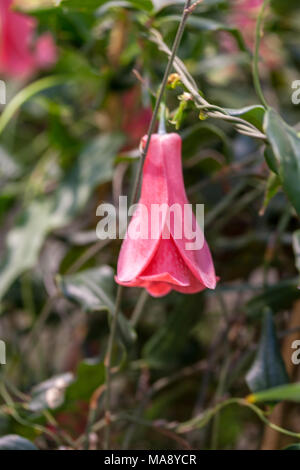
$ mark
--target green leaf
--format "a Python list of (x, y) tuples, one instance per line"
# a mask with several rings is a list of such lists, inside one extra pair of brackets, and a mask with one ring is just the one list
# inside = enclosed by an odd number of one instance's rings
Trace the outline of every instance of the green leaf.
[(14, 280), (23, 272), (33, 267), (36, 263), (39, 252), (49, 228), (49, 222), (50, 206), (49, 201), (34, 201), (24, 212), (20, 218), (16, 226), (8, 234), (6, 240), (6, 252), (0, 263), (0, 300)]
[(0, 261), (0, 297), (1, 299), (14, 280), (23, 272), (35, 266), (40, 250), (47, 235), (50, 231), (64, 226), (70, 222), (86, 205), (94, 189), (98, 185), (111, 180), (113, 169), (113, 160), (122, 144), (123, 140), (118, 134), (101, 135), (87, 145), (83, 150), (71, 171), (62, 182), (55, 194), (47, 198), (36, 199), (24, 211), (17, 224), (8, 234), (6, 242), (6, 256)]
[(274, 154), (279, 164), (279, 174), (283, 188), (288, 198), (298, 214), (300, 215), (300, 140), (295, 130), (286, 124), (276, 112), (272, 109), (268, 109), (265, 116), (264, 124), (264, 128)]
[(281, 450), (300, 450), (300, 443), (293, 443), (295, 444), (291, 444), (289, 445), (283, 449)]
[[(105, 310), (109, 313), (111, 320), (114, 312), (114, 296), (115, 286), (113, 269), (109, 266), (104, 265), (98, 268), (86, 270), (80, 272), (72, 275), (64, 276), (58, 278), (58, 284), (64, 295), (68, 298), (78, 303), (84, 310), (92, 312)], [(118, 326), (118, 331), (122, 341), (126, 345), (130, 345), (136, 339), (136, 335), (129, 322), (121, 313), (119, 313)]]
[(281, 183), (279, 178), (276, 174), (272, 173), (270, 173), (266, 184), (266, 188), (264, 200), (263, 205), (263, 211), (266, 209), (269, 204), (271, 200), (277, 193), (281, 187)]
[(80, 363), (77, 370), (76, 377), (75, 381), (68, 386), (65, 393), (65, 401), (67, 405), (71, 402), (79, 400), (89, 400), (93, 392), (100, 386), (105, 383), (105, 367), (103, 362), (99, 362), (93, 359), (86, 359)]
[(252, 403), (281, 401), (285, 400), (300, 403), (300, 382), (296, 383), (279, 386), (266, 390), (260, 391), (250, 395), (247, 397), (247, 401)]
[(265, 111), (264, 107), (260, 105), (254, 105), (250, 106), (238, 109), (224, 108), (231, 116), (233, 116), (241, 118), (252, 124), (260, 130), (263, 130), (263, 126)]
[(273, 320), (273, 316), (271, 311), (268, 308), (264, 313), (262, 332), (258, 350), (254, 362), (246, 376), (246, 380), (249, 387), (252, 392), (256, 392), (287, 383), (289, 382), (288, 376), (286, 370), (280, 351), (280, 347), (277, 339), (275, 326)]
[(38, 448), (30, 441), (29, 440), (17, 435), (13, 434), (9, 435), (7, 435), (0, 438), (0, 450), (38, 450)]
[(249, 317), (260, 317), (264, 307), (269, 306), (274, 313), (290, 308), (294, 301), (300, 298), (300, 291), (298, 288), (298, 279), (292, 279), (279, 282), (276, 284), (265, 288), (264, 292), (253, 297), (247, 302), (246, 307), (246, 312)]
[(277, 175), (278, 175), (278, 164), (276, 158), (272, 149), (270, 146), (266, 146), (264, 153), (264, 157), (269, 168), (269, 169)]

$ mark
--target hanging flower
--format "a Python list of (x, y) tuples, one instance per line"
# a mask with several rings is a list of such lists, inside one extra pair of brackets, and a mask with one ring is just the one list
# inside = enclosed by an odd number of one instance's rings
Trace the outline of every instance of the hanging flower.
[(38, 38), (34, 44), (34, 37), (36, 26), (36, 20), (26, 15), (21, 14), (12, 10), (12, 6), (13, 0), (1, 0), (0, 5), (0, 74), (7, 77), (19, 79), (27, 78), (34, 74), (37, 70), (51, 66), (56, 62), (57, 56), (56, 48), (52, 37), (48, 32)]
[[(195, 293), (207, 288), (214, 289), (217, 281), (209, 248), (193, 213), (191, 206), (188, 202), (184, 186), (181, 162), (181, 138), (177, 133), (158, 135), (152, 135), (143, 170), (143, 178), (140, 201), (128, 227), (127, 233), (120, 251), (116, 280), (120, 285), (144, 287), (153, 297), (158, 297), (168, 294), (172, 289), (184, 293)], [(146, 142), (146, 136), (142, 140), (143, 147)]]

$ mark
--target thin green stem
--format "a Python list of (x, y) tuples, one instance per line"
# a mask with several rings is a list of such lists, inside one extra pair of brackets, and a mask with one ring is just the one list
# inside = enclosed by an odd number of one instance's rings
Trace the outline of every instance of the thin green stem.
[(136, 304), (136, 305), (131, 317), (130, 322), (133, 328), (135, 328), (138, 323), (148, 298), (149, 298), (149, 295), (146, 289), (143, 289)]
[(119, 285), (118, 287), (114, 313), (111, 326), (109, 338), (108, 342), (107, 353), (105, 360), (106, 372), (106, 383), (105, 406), (105, 417), (107, 424), (105, 429), (104, 444), (104, 449), (109, 451), (110, 443), (110, 432), (111, 412), (110, 414), (111, 406), (111, 379), (112, 355), (113, 347), (115, 339), (116, 332), (118, 319), (118, 314), (120, 309), (123, 291), (123, 286)]
[[(168, 79), (184, 30), (187, 18), (192, 11), (188, 9), (191, 5), (191, 0), (186, 0), (185, 3), (181, 19), (173, 45), (172, 49), (158, 94), (152, 116), (147, 135), (147, 140), (145, 146), (142, 151), (138, 169), (133, 188), (131, 201), (131, 205), (137, 202), (139, 193), (143, 168), (146, 156), (150, 145), (151, 137), (154, 131), (162, 99), (164, 94)], [(105, 449), (109, 450), (110, 446), (110, 419), (111, 415), (110, 411), (111, 407), (111, 376), (112, 354), (113, 346), (115, 339), (116, 330), (123, 291), (123, 287), (118, 285), (117, 296), (114, 313), (109, 338), (106, 359), (106, 386), (107, 384), (105, 399), (105, 414), (107, 425), (105, 429), (104, 446)]]
[(186, 22), (188, 17), (191, 12), (189, 8), (191, 4), (191, 0), (186, 0), (185, 3), (181, 19), (176, 35), (171, 52), (163, 78), (158, 94), (151, 120), (148, 130), (146, 143), (144, 149), (142, 150), (140, 162), (134, 186), (132, 197), (132, 204), (134, 204), (137, 200), (139, 192), (142, 173), (144, 162), (150, 145), (151, 137), (155, 129), (156, 122), (159, 111), (160, 106), (164, 93), (167, 83), (170, 72), (183, 34)]
[(179, 433), (186, 433), (198, 429), (202, 428), (207, 425), (214, 416), (228, 406), (235, 405), (243, 406), (248, 408), (252, 410), (262, 422), (278, 432), (285, 435), (298, 439), (300, 439), (300, 433), (290, 431), (280, 427), (268, 420), (264, 413), (265, 412), (255, 405), (248, 402), (244, 399), (238, 398), (231, 398), (227, 400), (218, 404), (213, 408), (208, 410), (200, 415), (185, 423), (182, 423), (175, 428), (175, 431)]
[(255, 48), (252, 67), (253, 71), (253, 79), (256, 92), (262, 103), (265, 108), (268, 108), (268, 105), (264, 97), (259, 77), (259, 53), (261, 38), (263, 21), (265, 10), (270, 1), (271, 0), (264, 0), (263, 4), (259, 12), (259, 13), (256, 25), (255, 44)]
[(7, 105), (2, 113), (0, 117), (0, 135), (6, 127), (17, 111), (24, 103), (37, 94), (47, 89), (60, 85), (65, 84), (67, 78), (63, 76), (51, 76), (40, 79), (29, 85), (25, 88), (21, 89)]

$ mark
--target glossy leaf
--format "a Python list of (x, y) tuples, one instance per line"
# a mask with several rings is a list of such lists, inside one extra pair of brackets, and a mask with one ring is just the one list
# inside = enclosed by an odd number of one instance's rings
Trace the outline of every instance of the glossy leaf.
[(225, 112), (226, 111), (232, 116), (238, 117), (243, 119), (252, 124), (260, 130), (263, 130), (263, 124), (265, 112), (265, 109), (260, 105), (252, 105), (254, 106), (250, 106), (238, 109), (225, 108)]
[(278, 175), (278, 164), (276, 158), (272, 149), (270, 146), (266, 146), (264, 153), (264, 156), (269, 169), (277, 175)]
[(264, 313), (262, 331), (259, 345), (255, 360), (246, 377), (247, 384), (252, 392), (263, 390), (283, 384), (288, 383), (289, 379), (286, 370), (280, 351), (280, 347), (277, 339), (275, 326), (273, 320), (273, 316), (271, 311), (268, 308)]
[(265, 402), (280, 401), (290, 401), (300, 403), (300, 382), (279, 386), (258, 392), (248, 396), (247, 400), (253, 403)]
[(272, 109), (268, 109), (265, 116), (264, 128), (274, 154), (279, 164), (279, 174), (283, 188), (288, 198), (298, 214), (300, 215), (300, 140), (295, 130), (286, 124), (278, 114)]
[(65, 396), (65, 400), (67, 405), (71, 402), (78, 400), (89, 400), (94, 390), (104, 383), (105, 379), (105, 367), (103, 363), (93, 359), (87, 359), (79, 363), (76, 374), (76, 379), (70, 384), (66, 390)]
[(272, 173), (270, 173), (270, 175), (267, 181), (265, 195), (263, 205), (263, 210), (265, 210), (269, 204), (271, 200), (277, 193), (281, 187), (281, 183), (279, 178), (276, 174)]

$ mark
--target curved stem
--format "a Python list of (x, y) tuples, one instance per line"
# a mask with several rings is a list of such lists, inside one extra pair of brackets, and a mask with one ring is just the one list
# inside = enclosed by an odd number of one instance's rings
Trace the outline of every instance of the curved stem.
[(115, 339), (116, 332), (118, 319), (118, 315), (120, 308), (122, 297), (123, 290), (123, 286), (118, 285), (118, 287), (114, 313), (112, 321), (108, 343), (107, 352), (105, 360), (106, 372), (106, 383), (105, 406), (105, 417), (107, 425), (105, 429), (104, 442), (104, 448), (109, 451), (110, 443), (110, 428), (111, 418), (110, 414), (111, 404), (111, 377), (112, 355), (113, 347)]
[(143, 289), (140, 295), (134, 310), (131, 317), (130, 322), (133, 328), (135, 328), (137, 324), (138, 323), (142, 313), (145, 305), (148, 299), (149, 295), (146, 289)]
[[(233, 123), (238, 131), (243, 135), (244, 131), (238, 128), (236, 124), (241, 124), (249, 128), (250, 136), (267, 141), (267, 137), (260, 130), (250, 123), (239, 117), (230, 115), (222, 108), (218, 106), (210, 104), (199, 92), (196, 84), (193, 78), (190, 74), (181, 60), (177, 57), (175, 57), (174, 64), (175, 69), (180, 76), (181, 81), (187, 90), (190, 92), (194, 99), (195, 104), (198, 109), (207, 109), (207, 116), (211, 117), (215, 119), (219, 119)], [(159, 49), (164, 52), (170, 57), (171, 51), (163, 41), (159, 32), (153, 28), (150, 30), (152, 41), (158, 45)]]
[(253, 79), (256, 92), (262, 103), (265, 108), (269, 107), (264, 97), (260, 82), (259, 75), (259, 53), (261, 37), (263, 20), (265, 10), (270, 1), (271, 0), (264, 0), (264, 1), (259, 13), (256, 25), (255, 46), (255, 50), (253, 58)]

